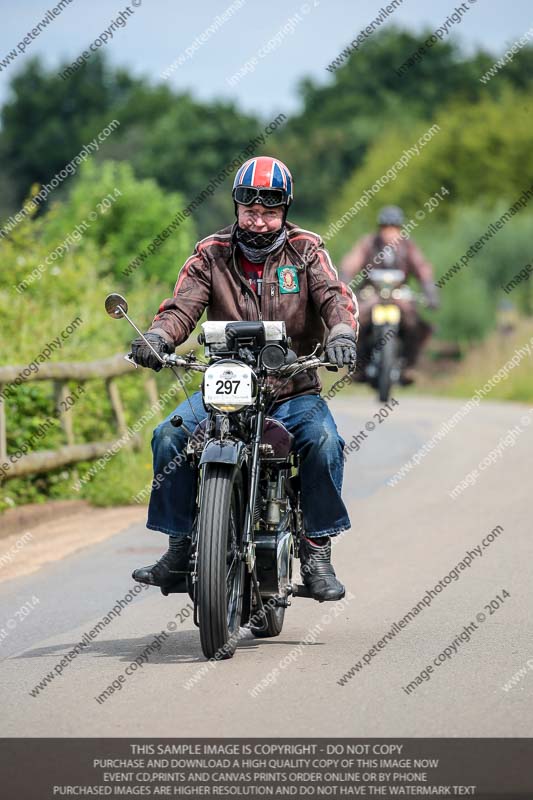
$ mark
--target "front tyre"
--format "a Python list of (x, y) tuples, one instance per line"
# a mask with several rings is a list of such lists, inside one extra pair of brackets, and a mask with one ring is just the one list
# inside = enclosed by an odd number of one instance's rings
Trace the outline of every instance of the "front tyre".
[(396, 350), (397, 344), (396, 337), (390, 337), (386, 339), (381, 352), (378, 378), (377, 385), (380, 402), (385, 403), (389, 400), (390, 393), (392, 385), (392, 374), (396, 360)]
[(224, 659), (232, 657), (236, 648), (241, 620), (243, 602), (245, 565), (242, 559), (242, 541), (244, 509), (242, 474), (231, 465), (221, 464), (207, 464), (204, 468), (201, 504), (198, 525), (198, 596), (200, 639), (203, 652), (206, 658)]

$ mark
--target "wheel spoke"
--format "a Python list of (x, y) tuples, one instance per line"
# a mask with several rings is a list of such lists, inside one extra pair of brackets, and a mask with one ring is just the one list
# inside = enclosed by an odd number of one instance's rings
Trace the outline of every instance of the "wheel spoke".
[(239, 595), (241, 590), (240, 583), (241, 558), (238, 546), (238, 526), (236, 509), (232, 502), (229, 520), (227, 547), (227, 564), (228, 564), (226, 576), (227, 619), (228, 623), (228, 629), (233, 633), (235, 622), (235, 614), (239, 601)]
[[(231, 574), (233, 570), (235, 562), (237, 561), (238, 556), (237, 552), (233, 553), (233, 557), (226, 575), (226, 584), (228, 584), (230, 580)], [(228, 586), (228, 591), (230, 591), (232, 586)]]

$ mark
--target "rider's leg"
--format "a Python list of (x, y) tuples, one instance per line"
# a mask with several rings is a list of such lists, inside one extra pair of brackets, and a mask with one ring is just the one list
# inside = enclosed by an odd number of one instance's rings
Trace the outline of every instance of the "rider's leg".
[(147, 527), (168, 534), (169, 538), (169, 549), (157, 563), (134, 571), (133, 578), (140, 582), (161, 586), (169, 586), (176, 582), (179, 573), (186, 569), (196, 498), (196, 472), (185, 457), (185, 447), (189, 437), (183, 426), (178, 428), (171, 425), (170, 420), (174, 415), (180, 415), (187, 429), (193, 432), (198, 420), (204, 419), (207, 415), (203, 406), (200, 391), (191, 395), (191, 406), (186, 399), (154, 430), (152, 442), (154, 477), (149, 505)]
[(305, 536), (302, 541), (300, 551), (302, 577), (312, 596), (319, 601), (340, 599), (345, 593), (344, 586), (337, 580), (331, 561), (331, 536), (337, 535), (351, 526), (341, 495), (344, 462), (343, 457), (344, 442), (338, 433), (336, 425), (325, 401), (319, 395), (304, 395), (280, 403), (275, 409), (273, 416), (282, 422), (295, 437), (295, 446), (300, 456), (300, 468), (302, 507)]
[(401, 324), (400, 331), (404, 344), (404, 352), (406, 360), (407, 373), (408, 377), (412, 377), (411, 372), (416, 364), (422, 348), (431, 333), (431, 326), (421, 319), (417, 312), (416, 307), (412, 302), (398, 302), (401, 309)]

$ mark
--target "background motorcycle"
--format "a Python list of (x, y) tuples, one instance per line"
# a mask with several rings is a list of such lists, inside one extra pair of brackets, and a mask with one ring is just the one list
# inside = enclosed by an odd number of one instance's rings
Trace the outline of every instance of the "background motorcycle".
[[(164, 366), (172, 368), (186, 393), (176, 367), (203, 372), (202, 393), (208, 419), (199, 422), (194, 431), (188, 430), (187, 458), (198, 471), (195, 524), (192, 533), (189, 567), (182, 580), (162, 594), (188, 591), (194, 605), (194, 622), (199, 627), (202, 650), (206, 658), (227, 658), (233, 656), (239, 639), (239, 628), (247, 623), (255, 637), (272, 637), (280, 634), (291, 595), (309, 597), (306, 587), (292, 584), (293, 559), (298, 556), (299, 541), (303, 532), (298, 470), (298, 454), (292, 449), (293, 437), (283, 424), (267, 415), (283, 386), (299, 372), (321, 366), (336, 370), (336, 366), (321, 361), (315, 353), (299, 358), (290, 350), (284, 321), (203, 322), (199, 342), (205, 345), (206, 362), (198, 361), (193, 352), (184, 357), (175, 354), (160, 356), (151, 348)], [(114, 318), (125, 317), (139, 334), (144, 336), (127, 314), (127, 301), (118, 294), (111, 294), (105, 300), (106, 312)], [(182, 418), (175, 415), (170, 422), (177, 427), (183, 426)], [(130, 355), (125, 358), (135, 364)]]
[(401, 374), (406, 362), (403, 339), (401, 333), (401, 310), (397, 301), (425, 303), (425, 297), (414, 292), (405, 282), (406, 276), (402, 270), (373, 268), (368, 275), (368, 284), (360, 291), (361, 300), (377, 298), (377, 302), (371, 308), (371, 328), (370, 332), (371, 346), (370, 356), (365, 371), (365, 375), (369, 382), (378, 392), (380, 402), (387, 402), (393, 385), (400, 382)]

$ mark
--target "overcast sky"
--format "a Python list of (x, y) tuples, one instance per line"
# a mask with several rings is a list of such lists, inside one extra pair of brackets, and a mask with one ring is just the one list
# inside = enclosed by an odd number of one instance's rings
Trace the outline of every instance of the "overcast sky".
[[(111, 40), (102, 48), (113, 64), (125, 66), (154, 82), (162, 81), (161, 73), (181, 56), (198, 36), (206, 32), (207, 40), (173, 72), (169, 82), (180, 90), (188, 89), (201, 99), (220, 97), (236, 99), (243, 109), (255, 111), (267, 117), (278, 111), (293, 111), (297, 105), (296, 87), (301, 77), (312, 76), (322, 82), (332, 78), (325, 68), (380, 12), (387, 0), (352, 2), (347, 0), (208, 0), (192, 3), (167, 0), (74, 0), (7, 66), (2, 67), (1, 62), (59, 0), (32, 0), (0, 0), (0, 102), (6, 101), (10, 79), (32, 55), (40, 55), (48, 66), (56, 67), (64, 60), (72, 61), (116, 19), (128, 1), (131, 12), (124, 27), (116, 29)], [(480, 45), (499, 54), (533, 25), (532, 0), (464, 0), (467, 11), (459, 24), (452, 25), (451, 33), (467, 50)], [(383, 25), (393, 22), (413, 30), (426, 26), (436, 30), (461, 3), (448, 0), (404, 0)], [(254, 56), (257, 62), (253, 70), (239, 79), (232, 79)], [(261, 49), (278, 36), (269, 53)], [(221, 22), (221, 15), (230, 8), (229, 19)], [(215, 23), (219, 29), (210, 33), (206, 30)]]

